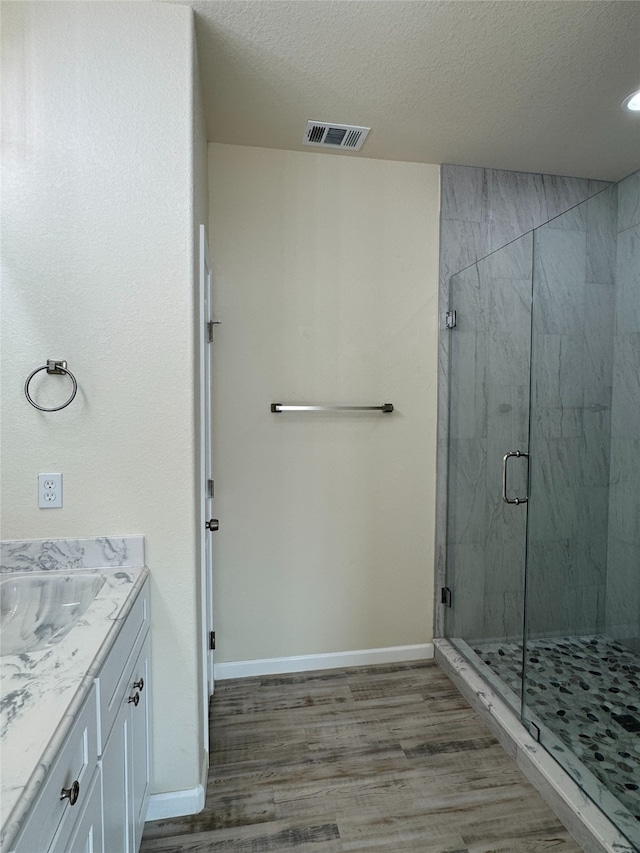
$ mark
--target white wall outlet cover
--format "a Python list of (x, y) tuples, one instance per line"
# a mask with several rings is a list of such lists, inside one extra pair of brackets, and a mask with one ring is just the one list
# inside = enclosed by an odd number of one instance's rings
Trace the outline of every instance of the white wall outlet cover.
[(38, 476), (38, 508), (62, 508), (62, 473), (40, 473)]

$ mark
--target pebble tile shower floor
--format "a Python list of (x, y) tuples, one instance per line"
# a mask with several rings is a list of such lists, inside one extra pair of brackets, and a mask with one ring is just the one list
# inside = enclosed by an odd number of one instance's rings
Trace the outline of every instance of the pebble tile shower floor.
[[(640, 822), (640, 658), (608, 638), (594, 636), (545, 639), (528, 642), (525, 684), (526, 707), (572, 750), (583, 763)], [(514, 693), (520, 696), (523, 648), (521, 643), (477, 643), (472, 647), (478, 655)]]

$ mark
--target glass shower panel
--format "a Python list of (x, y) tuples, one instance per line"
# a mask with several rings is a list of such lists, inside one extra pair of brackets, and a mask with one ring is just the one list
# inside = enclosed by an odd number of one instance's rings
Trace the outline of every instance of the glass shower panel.
[[(617, 641), (624, 649), (640, 657), (640, 342), (640, 172), (636, 172), (618, 184), (618, 206), (613, 353), (613, 372), (611, 438), (611, 477), (609, 509), (607, 579), (605, 609), (606, 635)], [(640, 708), (640, 695), (636, 704)], [(635, 775), (640, 777), (640, 767)]]
[(528, 526), (527, 627), (529, 639), (600, 634), (604, 628), (611, 410), (615, 248), (615, 188), (599, 194), (534, 231), (530, 459), (530, 516)]
[(609, 652), (605, 661), (612, 684), (606, 692), (612, 732), (617, 736), (616, 769), (609, 786), (635, 820), (629, 820), (619, 827), (640, 850), (640, 487), (640, 303), (640, 171), (618, 184), (618, 203), (613, 344), (613, 370), (607, 576), (605, 604), (605, 638)]
[[(623, 378), (628, 353), (617, 358), (618, 350), (625, 350), (620, 327), (632, 313), (632, 305), (617, 306), (622, 297), (616, 274), (618, 187), (611, 187), (534, 231), (531, 368), (530, 473), (526, 555), (526, 606), (522, 710), (523, 722), (537, 724), (541, 742), (634, 843), (640, 842), (640, 800), (637, 783), (640, 774), (640, 711), (640, 669), (632, 648), (621, 645), (622, 634), (633, 635), (633, 619), (622, 616), (617, 631), (610, 633), (615, 605), (608, 560), (627, 549), (630, 527), (620, 532), (619, 519), (631, 519), (626, 501), (616, 508), (615, 495), (626, 477), (637, 486), (640, 476), (640, 453), (633, 474), (627, 468), (640, 444), (631, 435), (617, 463), (619, 446), (613, 437), (622, 430), (631, 397), (638, 410), (638, 366)], [(628, 595), (640, 582), (636, 545), (634, 581), (629, 584)], [(639, 331), (633, 333), (637, 360)], [(640, 414), (637, 410), (632, 427), (638, 429)], [(637, 513), (631, 526), (640, 533)]]
[[(502, 465), (505, 452), (527, 449), (529, 409), (530, 320), (532, 276), (532, 234), (528, 234), (454, 276), (450, 281), (450, 309), (456, 312), (456, 326), (449, 332), (450, 374), (448, 511), (447, 530), (447, 583), (451, 593), (451, 607), (446, 609), (445, 634), (462, 652), (469, 653), (469, 645), (486, 663), (507, 641), (517, 650), (511, 687), (519, 694), (523, 622), (526, 504), (508, 505), (502, 501)], [(508, 491), (511, 497), (527, 494), (526, 459), (510, 460)]]

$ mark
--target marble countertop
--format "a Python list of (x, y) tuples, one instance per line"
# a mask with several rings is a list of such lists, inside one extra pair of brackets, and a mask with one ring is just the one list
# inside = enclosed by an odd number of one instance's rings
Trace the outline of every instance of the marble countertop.
[[(0, 747), (2, 759), (2, 770), (0, 780), (0, 848), (8, 850), (23, 822), (63, 741), (84, 701), (123, 623), (149, 573), (146, 567), (109, 567), (82, 569), (83, 574), (95, 574), (104, 576), (104, 584), (79, 621), (61, 641), (44, 649), (0, 657)], [(50, 572), (70, 574), (69, 565), (48, 568)], [(2, 572), (0, 579), (10, 577)]]

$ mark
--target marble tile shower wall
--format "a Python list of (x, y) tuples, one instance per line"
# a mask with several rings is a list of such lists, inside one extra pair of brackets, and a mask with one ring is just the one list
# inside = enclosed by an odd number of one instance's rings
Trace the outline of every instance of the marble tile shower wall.
[[(443, 165), (441, 174), (440, 296), (441, 333), (439, 342), (438, 472), (436, 542), (436, 588), (446, 585), (447, 533), (449, 367), (450, 334), (444, 329), (444, 315), (449, 306), (449, 281), (451, 277), (501, 247), (568, 210), (606, 187), (607, 183), (583, 179), (451, 165)], [(493, 611), (501, 614), (513, 608), (513, 592), (491, 589)], [(436, 635), (445, 636), (444, 608), (436, 606)], [(488, 636), (502, 636), (502, 628), (485, 622), (483, 614), (482, 621)], [(458, 551), (472, 559), (472, 552), (467, 543), (453, 540), (450, 546), (461, 546)], [(476, 585), (480, 583), (480, 574), (468, 579)], [(516, 382), (513, 393), (518, 394)]]
[(613, 367), (611, 466), (606, 593), (606, 634), (624, 641), (633, 651), (640, 652), (640, 492), (638, 488), (640, 473), (640, 171), (630, 176), (618, 185), (617, 243)]
[(534, 231), (533, 292), (533, 339), (531, 372), (532, 414), (530, 445), (529, 541), (527, 575), (527, 612), (529, 636), (538, 637), (595, 634), (604, 631), (613, 362), (613, 326), (617, 214), (617, 187), (613, 186)]

